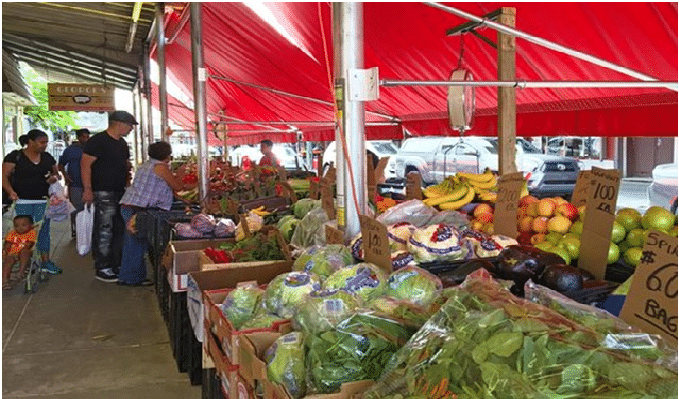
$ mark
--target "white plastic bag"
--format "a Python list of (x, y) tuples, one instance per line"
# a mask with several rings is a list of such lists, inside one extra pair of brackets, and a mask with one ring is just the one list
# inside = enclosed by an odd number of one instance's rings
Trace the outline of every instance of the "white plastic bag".
[(75, 211), (75, 208), (68, 199), (65, 194), (65, 189), (58, 180), (57, 182), (50, 184), (49, 191), (50, 196), (49, 201), (49, 205), (45, 213), (45, 218), (49, 218), (57, 222), (66, 220), (70, 217), (71, 213)]
[(94, 204), (89, 204), (84, 207), (83, 211), (76, 214), (76, 246), (78, 254), (82, 256), (86, 255), (90, 251), (92, 238), (94, 215)]

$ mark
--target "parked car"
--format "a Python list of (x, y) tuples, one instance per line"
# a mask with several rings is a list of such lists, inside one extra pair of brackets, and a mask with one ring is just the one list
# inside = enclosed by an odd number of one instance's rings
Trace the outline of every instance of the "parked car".
[(649, 206), (661, 206), (676, 213), (678, 189), (678, 163), (664, 164), (656, 166), (652, 171), (652, 181), (647, 190)]
[[(286, 171), (307, 170), (306, 164), (303, 158), (295, 152), (291, 145), (285, 144), (277, 143), (273, 146), (272, 151)], [(247, 156), (253, 163), (258, 163), (262, 156), (259, 146), (252, 146), (244, 145), (229, 151), (228, 156), (233, 166), (242, 166), (243, 158)]]
[[(435, 184), (441, 182), (444, 178), (457, 172), (479, 173), (487, 168), (495, 172), (498, 172), (498, 147), (497, 138), (465, 137), (419, 137), (406, 140), (397, 154), (391, 157), (387, 170), (396, 177), (392, 181), (403, 181), (408, 172), (415, 171), (420, 172), (424, 184)], [(522, 139), (517, 139), (516, 164), (518, 170), (524, 172), (528, 180), (528, 188), (531, 194), (538, 196), (571, 195), (580, 169), (577, 160), (572, 158), (545, 155), (529, 143)]]
[[(377, 163), (381, 157), (389, 157), (396, 154), (399, 148), (391, 141), (385, 140), (375, 140), (373, 141), (366, 141), (365, 144), (366, 149), (373, 157), (373, 162)], [(324, 174), (329, 166), (335, 164), (336, 156), (336, 142), (332, 141), (328, 146), (323, 154), (322, 163), (323, 167), (322, 170)]]

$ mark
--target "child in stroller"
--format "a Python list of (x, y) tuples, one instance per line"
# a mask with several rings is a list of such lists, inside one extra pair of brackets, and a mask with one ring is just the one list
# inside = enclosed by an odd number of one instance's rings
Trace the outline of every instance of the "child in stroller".
[[(5, 236), (3, 247), (3, 263), (2, 286), (3, 290), (9, 290), (14, 288), (14, 282), (19, 282), (25, 279), (27, 274), (27, 268), (30, 262), (32, 255), (32, 251), (37, 239), (37, 233), (34, 228), (32, 216), (28, 215), (16, 215), (13, 220), (13, 229)], [(19, 260), (19, 270), (16, 280), (10, 280), (12, 267)]]

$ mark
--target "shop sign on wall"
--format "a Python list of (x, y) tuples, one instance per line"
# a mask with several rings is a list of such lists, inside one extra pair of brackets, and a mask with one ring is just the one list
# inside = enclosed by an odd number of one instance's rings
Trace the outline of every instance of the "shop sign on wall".
[(54, 111), (111, 111), (115, 110), (114, 97), (114, 87), (110, 86), (89, 84), (63, 83), (48, 83), (48, 102), (49, 110)]

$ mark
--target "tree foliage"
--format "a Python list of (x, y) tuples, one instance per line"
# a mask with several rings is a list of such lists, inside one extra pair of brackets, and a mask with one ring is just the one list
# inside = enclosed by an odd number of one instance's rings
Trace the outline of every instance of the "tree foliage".
[(73, 130), (80, 127), (75, 121), (77, 113), (72, 111), (50, 111), (48, 107), (48, 94), (47, 81), (41, 76), (31, 67), (21, 62), (21, 72), (38, 104), (37, 106), (24, 107), (24, 114), (30, 118), (33, 125), (49, 130), (53, 132)]

